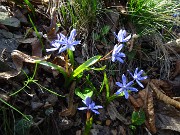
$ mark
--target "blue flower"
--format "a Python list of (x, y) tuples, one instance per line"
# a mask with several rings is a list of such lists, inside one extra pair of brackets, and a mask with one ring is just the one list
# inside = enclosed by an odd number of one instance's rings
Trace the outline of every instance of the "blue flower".
[(47, 52), (52, 51), (59, 50), (58, 53), (60, 53), (68, 49), (72, 50), (73, 51), (75, 50), (74, 46), (80, 44), (80, 41), (75, 41), (76, 31), (76, 29), (73, 29), (71, 32), (69, 37), (67, 37), (61, 33), (59, 34), (57, 34), (58, 39), (53, 41), (51, 44), (51, 46), (55, 47), (54, 48), (48, 49), (46, 49)]
[(118, 35), (116, 35), (115, 31), (114, 34), (117, 39), (119, 43), (123, 43), (128, 41), (131, 37), (131, 35), (130, 35), (126, 37), (126, 31), (121, 29), (118, 33)]
[(81, 107), (77, 109), (80, 110), (86, 110), (84, 109), (90, 110), (97, 114), (101, 114), (97, 111), (97, 109), (102, 108), (104, 107), (97, 105), (97, 107), (93, 101), (92, 101), (90, 97), (86, 97), (84, 101), (83, 99), (82, 102), (88, 107)]
[(123, 73), (122, 78), (122, 83), (118, 82), (116, 82), (116, 86), (117, 85), (121, 88), (114, 94), (118, 95), (123, 92), (124, 92), (125, 97), (127, 100), (129, 96), (128, 91), (128, 90), (137, 92), (138, 90), (135, 88), (130, 86), (134, 83), (134, 81), (130, 81), (128, 84), (126, 81), (126, 77)]
[(141, 83), (140, 81), (148, 78), (146, 77), (148, 76), (142, 76), (144, 73), (143, 69), (142, 71), (141, 69), (138, 73), (138, 68), (136, 68), (134, 74), (134, 75), (128, 70), (127, 70), (134, 79), (135, 81), (136, 79), (136, 81), (139, 85), (139, 87), (140, 85), (143, 89), (144, 87)]
[(117, 43), (114, 47), (112, 54), (112, 61), (115, 62), (117, 60), (122, 63), (124, 63), (124, 62), (122, 58), (122, 57), (126, 57), (124, 53), (120, 52), (124, 45), (123, 44), (117, 45)]

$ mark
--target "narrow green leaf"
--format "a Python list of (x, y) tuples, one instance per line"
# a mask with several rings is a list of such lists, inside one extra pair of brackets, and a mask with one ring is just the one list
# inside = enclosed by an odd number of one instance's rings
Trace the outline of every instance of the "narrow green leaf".
[(85, 70), (90, 66), (96, 63), (101, 57), (102, 56), (97, 55), (99, 56), (95, 56), (89, 59), (78, 67), (78, 68), (75, 69), (72, 74), (73, 78), (77, 76), (79, 74)]
[(67, 73), (64, 71), (66, 70), (61, 67), (50, 62), (44, 61), (36, 60), (36, 63), (46, 66), (53, 68), (51, 69), (56, 69), (57, 70), (61, 73), (62, 73), (66, 81), (67, 79)]
[(106, 88), (106, 99), (108, 99), (110, 94), (109, 82), (105, 71), (104, 74), (104, 81)]
[(68, 53), (69, 59), (70, 57), (70, 62), (74, 68), (74, 58), (73, 51), (68, 49), (67, 51)]
[(23, 116), (26, 120), (30, 121), (30, 120), (26, 115), (22, 113), (17, 109), (2, 99), (0, 97), (0, 101), (7, 105), (8, 106), (16, 111)]
[(44, 50), (44, 46), (40, 35), (37, 29), (30, 16), (29, 14), (28, 16), (30, 21), (37, 36), (42, 46), (43, 51)]
[(29, 8), (32, 12), (32, 13), (35, 18), (35, 9), (31, 3), (30, 4), (29, 0), (24, 0), (26, 4), (27, 4)]

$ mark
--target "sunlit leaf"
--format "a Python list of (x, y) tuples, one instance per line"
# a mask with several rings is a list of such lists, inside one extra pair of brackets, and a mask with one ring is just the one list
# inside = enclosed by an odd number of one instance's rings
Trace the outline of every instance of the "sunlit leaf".
[(95, 56), (89, 59), (85, 62), (82, 64), (77, 68), (73, 71), (72, 76), (75, 77), (79, 74), (85, 70), (90, 66), (96, 63), (101, 57), (102, 56), (97, 55), (99, 56)]
[(86, 96), (87, 97), (92, 97), (93, 93), (93, 92), (90, 88), (86, 88), (82, 91), (78, 88), (75, 89), (75, 94), (80, 97), (80, 98), (84, 100)]

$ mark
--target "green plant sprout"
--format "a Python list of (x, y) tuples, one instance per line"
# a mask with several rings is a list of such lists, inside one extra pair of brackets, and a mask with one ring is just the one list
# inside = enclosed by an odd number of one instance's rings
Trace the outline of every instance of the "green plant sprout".
[(33, 77), (29, 77), (24, 71), (25, 76), (26, 74), (27, 80), (28, 81), (24, 81), (24, 86), (20, 89), (15, 92), (10, 94), (9, 96), (14, 96), (15, 95), (26, 88), (26, 87), (30, 87), (28, 86), (30, 83), (34, 83), (41, 89), (43, 89), (51, 93), (61, 97), (65, 97), (61, 95), (51, 90), (50, 90), (36, 82), (39, 80), (34, 80), (35, 75), (37, 70), (37, 65), (39, 64), (36, 63), (33, 75), (31, 76)]
[(17, 112), (23, 116), (26, 120), (30, 121), (28, 117), (17, 109), (2, 99), (0, 98), (1, 103), (2, 102)]
[(84, 135), (89, 135), (90, 130), (92, 126), (93, 121), (93, 117), (91, 117), (91, 111), (95, 113), (96, 114), (100, 114), (97, 110), (101, 108), (103, 108), (103, 107), (99, 105), (95, 105), (95, 102), (91, 100), (91, 97), (87, 97), (83, 100), (81, 101), (87, 106), (85, 107), (81, 107), (77, 109), (80, 110), (87, 110), (86, 115), (86, 125), (84, 133)]

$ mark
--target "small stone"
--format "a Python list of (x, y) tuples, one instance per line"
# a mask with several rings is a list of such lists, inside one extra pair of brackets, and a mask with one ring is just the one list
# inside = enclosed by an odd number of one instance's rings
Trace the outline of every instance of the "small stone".
[(32, 110), (36, 110), (42, 107), (43, 105), (43, 103), (39, 102), (31, 102), (31, 104)]
[(52, 104), (53, 105), (58, 101), (58, 97), (56, 95), (52, 94), (50, 94), (47, 99), (46, 101)]

